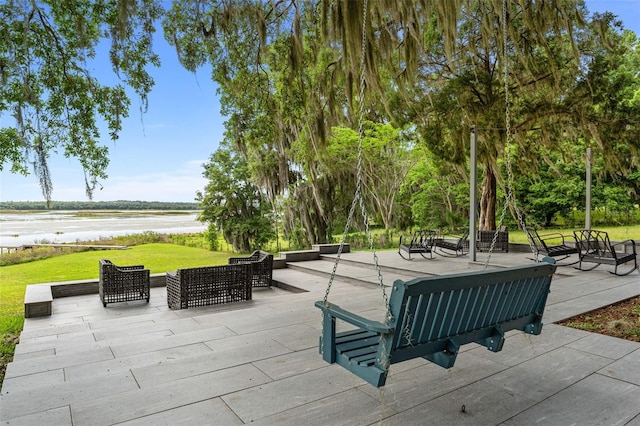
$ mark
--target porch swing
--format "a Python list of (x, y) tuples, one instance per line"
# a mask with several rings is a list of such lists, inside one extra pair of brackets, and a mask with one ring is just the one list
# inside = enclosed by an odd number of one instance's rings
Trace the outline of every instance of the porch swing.
[[(533, 335), (541, 334), (542, 317), (556, 264), (552, 258), (545, 257), (542, 262), (506, 268), (486, 270), (498, 235), (494, 235), (484, 270), (441, 276), (416, 278), (409, 281), (395, 280), (390, 296), (387, 296), (372, 236), (361, 190), (366, 38), (367, 11), (368, 1), (364, 0), (363, 15), (359, 97), (359, 133), (356, 189), (324, 299), (314, 304), (322, 311), (323, 321), (319, 350), (326, 362), (338, 364), (375, 387), (385, 386), (390, 364), (421, 357), (445, 368), (452, 368), (462, 345), (475, 342), (496, 353), (502, 349), (507, 331), (517, 329)], [(329, 303), (328, 299), (349, 229), (357, 205), (359, 204), (385, 307), (385, 318), (383, 322), (373, 321)], [(507, 48), (505, 0), (503, 4), (503, 23), (505, 62), (504, 68), (507, 138), (507, 165), (509, 169), (509, 188), (505, 205), (500, 218), (501, 225), (510, 199), (515, 203), (511, 188), (512, 180), (508, 146), (510, 139), (506, 54)], [(336, 332), (337, 319), (351, 326), (347, 331)], [(518, 211), (518, 218), (523, 221)]]

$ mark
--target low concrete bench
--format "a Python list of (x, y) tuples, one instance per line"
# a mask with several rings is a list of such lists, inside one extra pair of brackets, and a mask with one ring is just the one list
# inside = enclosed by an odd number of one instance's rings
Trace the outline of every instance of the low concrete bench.
[(300, 250), (298, 251), (290, 251), (280, 252), (281, 257), (283, 257), (286, 262), (296, 262), (316, 260), (320, 259), (320, 251), (314, 250)]
[[(323, 244), (312, 244), (312, 250), (317, 251), (321, 254), (337, 254), (340, 247), (340, 243), (327, 243)], [(344, 243), (342, 253), (350, 253), (350, 243)]]
[(53, 297), (51, 287), (50, 285), (41, 285), (28, 285), (26, 288), (24, 302), (24, 314), (25, 318), (31, 318), (52, 315), (52, 307)]

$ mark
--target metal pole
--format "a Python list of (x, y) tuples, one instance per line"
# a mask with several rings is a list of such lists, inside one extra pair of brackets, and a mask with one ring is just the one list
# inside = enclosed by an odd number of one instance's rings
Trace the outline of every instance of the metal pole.
[(472, 262), (476, 262), (476, 243), (477, 233), (476, 229), (477, 205), (477, 137), (475, 126), (471, 126), (470, 147), (470, 203), (469, 226), (469, 249), (470, 257)]
[(591, 228), (591, 186), (592, 182), (591, 169), (591, 148), (587, 148), (586, 153), (586, 188), (585, 225), (585, 229), (590, 230)]

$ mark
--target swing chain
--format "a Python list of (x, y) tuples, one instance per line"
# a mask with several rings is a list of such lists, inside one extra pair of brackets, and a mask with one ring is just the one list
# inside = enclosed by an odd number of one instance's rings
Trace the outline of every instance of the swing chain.
[(363, 150), (364, 128), (364, 101), (366, 54), (366, 32), (368, 0), (364, 0), (363, 7), (363, 15), (361, 39), (361, 52), (360, 71), (359, 92), (358, 96), (359, 106), (358, 119), (359, 123), (358, 130), (359, 135), (358, 146), (356, 176), (356, 186), (355, 195), (351, 205), (335, 261), (324, 296), (323, 303), (327, 305), (329, 295), (343, 251), (345, 243), (357, 204), (361, 210), (370, 249), (372, 251), (378, 282), (383, 294), (383, 298), (386, 308), (386, 318), (390, 317), (388, 298), (384, 287), (382, 275), (370, 228), (369, 220), (364, 203), (362, 192), (362, 166)]
[[(511, 202), (516, 213), (518, 221), (523, 231), (526, 226), (521, 212), (518, 207), (516, 199), (513, 193), (513, 177), (511, 151), (511, 141), (512, 137), (511, 132), (510, 105), (510, 96), (508, 80), (508, 48), (507, 25), (507, 0), (503, 0), (502, 5), (502, 21), (503, 43), (503, 76), (505, 100), (505, 130), (506, 134), (505, 151), (505, 155), (507, 170), (507, 178), (506, 199), (501, 212), (500, 218), (489, 249), (489, 253), (484, 265), (485, 270), (488, 267), (500, 230), (502, 224), (508, 208)], [(531, 250), (535, 255), (536, 251), (531, 241), (528, 241)]]

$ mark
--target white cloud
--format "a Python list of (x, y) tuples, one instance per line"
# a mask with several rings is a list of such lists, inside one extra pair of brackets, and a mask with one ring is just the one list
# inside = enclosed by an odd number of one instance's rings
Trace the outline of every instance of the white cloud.
[[(141, 170), (130, 170), (131, 174), (121, 171), (111, 173), (109, 178), (102, 182), (102, 189), (95, 189), (93, 200), (98, 201), (127, 200), (181, 202), (194, 202), (196, 191), (204, 189), (207, 181), (202, 175), (203, 170), (202, 165), (206, 160), (192, 160), (181, 164), (172, 169), (167, 169), (146, 173)], [(0, 199), (4, 201), (43, 201), (43, 196), (35, 176), (31, 175), (27, 177), (5, 175), (3, 172)], [(53, 200), (58, 201), (80, 201), (87, 200), (84, 187), (84, 181), (80, 171), (71, 178), (63, 179), (54, 179)]]
[(95, 201), (106, 200), (121, 200), (170, 201), (193, 202), (196, 196), (196, 191), (203, 190), (207, 182), (202, 175), (201, 160), (193, 160), (174, 169), (150, 174), (134, 175), (127, 175), (119, 174), (111, 177), (103, 183), (103, 189), (95, 192), (94, 197)]

